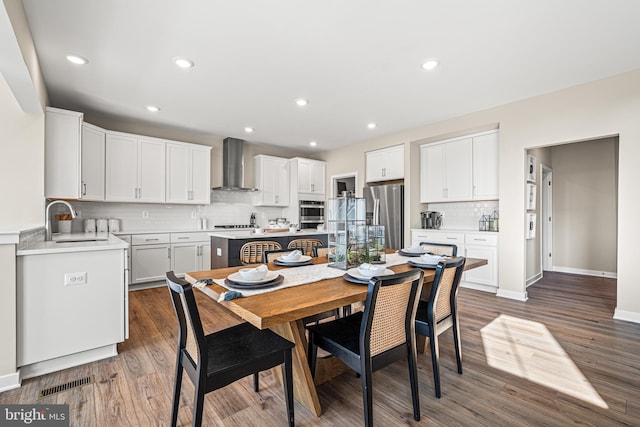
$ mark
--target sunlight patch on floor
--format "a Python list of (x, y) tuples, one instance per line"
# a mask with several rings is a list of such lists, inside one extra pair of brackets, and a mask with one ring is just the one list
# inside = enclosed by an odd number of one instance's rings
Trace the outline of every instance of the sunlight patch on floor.
[(501, 315), (480, 330), (488, 365), (534, 382), (606, 409), (607, 405), (558, 343), (544, 324), (506, 315)]

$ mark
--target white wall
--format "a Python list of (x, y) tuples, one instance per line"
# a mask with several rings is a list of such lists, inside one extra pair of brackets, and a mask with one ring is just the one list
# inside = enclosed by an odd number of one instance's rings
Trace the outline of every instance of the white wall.
[(417, 144), (429, 140), (433, 141), (498, 127), (500, 131), (500, 247), (499, 296), (526, 299), (525, 280), (525, 197), (526, 149), (619, 135), (618, 244), (618, 285), (616, 317), (640, 321), (640, 287), (636, 286), (635, 257), (635, 242), (640, 234), (640, 224), (636, 217), (640, 202), (637, 196), (637, 184), (640, 180), (640, 168), (635, 164), (640, 155), (640, 69), (628, 73), (483, 111), (349, 146), (323, 155), (323, 160), (328, 161), (328, 176), (357, 170), (364, 177), (364, 151), (405, 142), (405, 186), (409, 198), (405, 222), (416, 225), (419, 208), (419, 176)]
[[(44, 212), (44, 124), (43, 107), (47, 97), (34, 49), (21, 1), (5, 0), (0, 6), (0, 24), (11, 28), (2, 27), (0, 45), (12, 47), (17, 57), (8, 58), (7, 51), (2, 51), (3, 59), (0, 63), (0, 157), (3, 161), (0, 170), (0, 196), (5, 202), (0, 212), (0, 226), (5, 229), (35, 224), (43, 224)], [(0, 355), (0, 388), (16, 386), (16, 302), (15, 245), (0, 245), (0, 269), (3, 273), (3, 279), (0, 283)], [(12, 74), (12, 81), (33, 82), (30, 87), (21, 86), (19, 95), (21, 102), (35, 112), (25, 114), (5, 79), (5, 73), (22, 73), (18, 76)]]
[(610, 274), (616, 272), (617, 193), (616, 142), (615, 137), (597, 140), (551, 147), (553, 174), (553, 258), (554, 270), (560, 267), (561, 271), (587, 270)]

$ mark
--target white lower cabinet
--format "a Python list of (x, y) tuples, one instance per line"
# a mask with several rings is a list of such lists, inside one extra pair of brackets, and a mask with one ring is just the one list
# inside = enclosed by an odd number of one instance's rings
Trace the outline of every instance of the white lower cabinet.
[(160, 233), (132, 235), (131, 263), (131, 284), (137, 284), (165, 280), (165, 272), (174, 271), (177, 276), (182, 277), (183, 273), (210, 269), (211, 261), (210, 239), (207, 232), (182, 232), (178, 233)]
[(171, 262), (170, 233), (155, 233), (153, 234), (146, 234), (132, 235), (132, 242), (131, 255), (132, 261), (131, 284), (136, 284), (154, 281), (165, 280), (165, 273), (170, 270)]
[(472, 258), (478, 258), (487, 259), (488, 263), (487, 265), (464, 272), (460, 286), (489, 292), (496, 293), (498, 288), (498, 233), (475, 233), (439, 230), (412, 229), (411, 234), (411, 241), (413, 246), (417, 246), (422, 242), (445, 243), (457, 245), (457, 255)]
[(171, 269), (177, 276), (182, 277), (186, 272), (190, 272), (210, 269), (211, 260), (210, 251), (210, 239), (207, 233), (171, 233)]

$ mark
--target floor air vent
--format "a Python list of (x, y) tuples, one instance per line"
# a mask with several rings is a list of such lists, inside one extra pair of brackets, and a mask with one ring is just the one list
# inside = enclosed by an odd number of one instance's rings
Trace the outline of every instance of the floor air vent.
[(40, 390), (38, 394), (38, 400), (48, 397), (54, 394), (66, 391), (76, 387), (94, 383), (94, 376), (88, 376), (83, 378), (79, 379), (60, 385), (55, 386)]

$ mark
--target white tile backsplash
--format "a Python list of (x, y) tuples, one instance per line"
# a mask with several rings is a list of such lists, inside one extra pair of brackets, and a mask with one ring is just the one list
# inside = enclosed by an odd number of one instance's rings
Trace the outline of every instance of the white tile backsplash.
[[(88, 218), (121, 218), (121, 231), (154, 231), (167, 229), (176, 230), (194, 230), (200, 228), (200, 217), (206, 217), (209, 229), (215, 225), (232, 224), (249, 224), (251, 211), (256, 213), (256, 222), (260, 225), (266, 225), (269, 218), (275, 218), (283, 216), (283, 209), (274, 207), (257, 207), (252, 204), (256, 193), (250, 192), (238, 192), (212, 191), (211, 204), (207, 205), (150, 204), (136, 203), (78, 202), (71, 202), (75, 209), (80, 212), (80, 217), (73, 221), (72, 231), (77, 232), (83, 231), (83, 219)], [(143, 218), (143, 211), (148, 211), (148, 218)]]
[(442, 212), (444, 215), (441, 229), (475, 230), (479, 230), (479, 221), (481, 216), (486, 214), (491, 215), (494, 211), (499, 210), (499, 201), (492, 200), (492, 201), (463, 202), (447, 203), (430, 203), (425, 210)]

